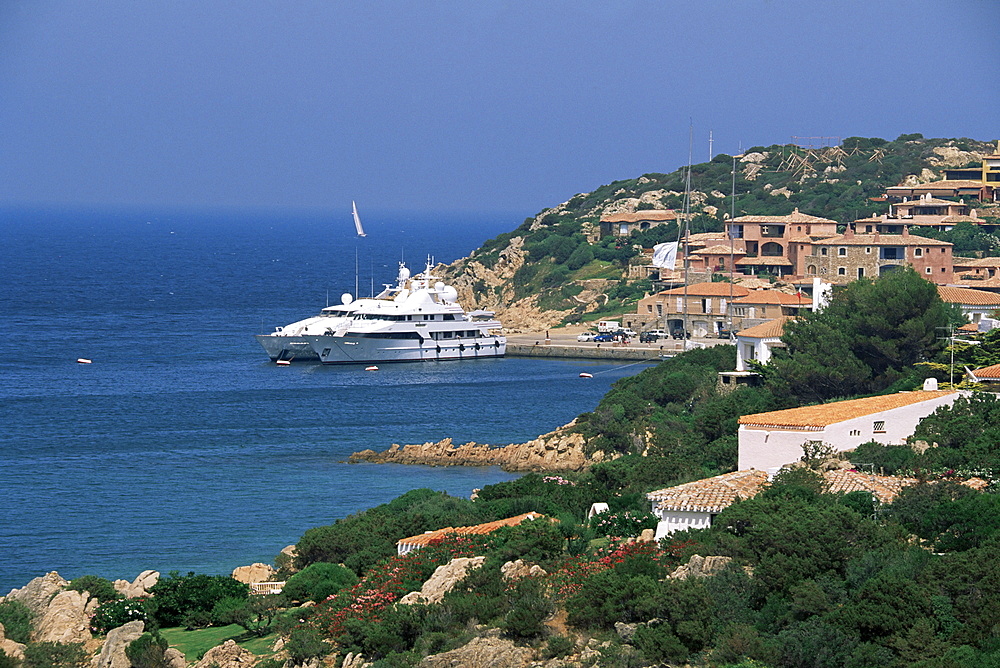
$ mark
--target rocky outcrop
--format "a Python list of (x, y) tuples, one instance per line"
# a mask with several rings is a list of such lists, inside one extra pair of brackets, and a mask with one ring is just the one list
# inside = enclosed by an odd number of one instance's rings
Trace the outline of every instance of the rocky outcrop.
[(136, 598), (150, 596), (149, 590), (157, 583), (161, 573), (154, 570), (146, 570), (139, 574), (134, 581), (130, 583), (126, 580), (116, 580), (113, 584), (116, 590), (127, 598)]
[(125, 624), (109, 631), (100, 652), (91, 663), (91, 668), (131, 668), (131, 663), (125, 652), (128, 645), (142, 635), (144, 631), (144, 622), (137, 620)]
[(703, 557), (699, 555), (693, 555), (687, 564), (681, 565), (670, 574), (670, 579), (684, 580), (691, 578), (697, 578), (714, 576), (726, 568), (732, 561), (732, 557), (720, 556), (713, 556)]
[(208, 668), (212, 666), (219, 668), (248, 668), (256, 664), (256, 656), (238, 645), (232, 640), (227, 640), (226, 642), (207, 651), (201, 660), (193, 668)]
[(232, 578), (242, 583), (247, 584), (270, 581), (277, 571), (269, 565), (261, 563), (255, 563), (248, 566), (241, 566), (234, 569), (232, 573)]
[(403, 604), (426, 604), (439, 603), (445, 594), (449, 591), (472, 570), (480, 567), (485, 560), (486, 556), (455, 558), (448, 563), (438, 567), (429, 579), (424, 583), (419, 592), (411, 592), (402, 597), (399, 602)]
[(351, 454), (350, 462), (361, 462), (413, 464), (440, 466), (499, 466), (507, 471), (531, 471), (535, 472), (554, 471), (583, 470), (606, 459), (601, 450), (588, 457), (585, 451), (585, 440), (582, 434), (571, 431), (575, 422), (526, 443), (496, 447), (472, 442), (462, 445), (455, 445), (450, 438), (438, 442), (401, 446), (394, 444), (388, 449), (382, 452), (367, 450)]
[(532, 663), (534, 652), (530, 648), (519, 647), (509, 640), (500, 638), (497, 633), (473, 639), (465, 645), (453, 650), (424, 658), (419, 665), (428, 668), (451, 668), (458, 666), (481, 668), (524, 668)]
[(175, 648), (168, 648), (164, 654), (165, 661), (168, 668), (186, 668), (187, 663), (184, 654), (179, 650)]
[(92, 638), (89, 628), (89, 621), (98, 604), (97, 599), (91, 599), (89, 593), (70, 590), (64, 590), (55, 595), (41, 615), (35, 622), (32, 638), (35, 642), (50, 642), (65, 643), (86, 642)]
[(36, 618), (42, 615), (55, 595), (68, 585), (68, 581), (61, 577), (57, 572), (53, 571), (43, 576), (33, 579), (23, 588), (11, 590), (5, 599), (18, 601), (28, 607)]
[(10, 639), (6, 638), (4, 625), (0, 623), (0, 651), (2, 651), (9, 657), (17, 659), (22, 659), (25, 645)]
[(502, 565), (501, 569), (502, 579), (505, 581), (521, 580), (527, 577), (543, 577), (548, 573), (537, 564), (531, 564), (520, 559), (513, 561), (509, 561)]

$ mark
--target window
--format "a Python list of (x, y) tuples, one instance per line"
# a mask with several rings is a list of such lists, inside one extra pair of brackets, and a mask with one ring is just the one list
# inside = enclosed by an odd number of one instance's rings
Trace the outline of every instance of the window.
[(871, 254), (871, 247), (866, 247), (865, 251), (867, 255), (868, 254)]
[(923, 249), (919, 248), (914, 248), (914, 253), (916, 257), (921, 257), (923, 254)]
[(838, 256), (842, 257), (847, 255), (847, 248), (845, 247), (840, 247), (838, 250)]
[(874, 433), (885, 433), (885, 421), (874, 421), (873, 430)]
[(647, 304), (647, 313), (652, 313), (653, 307), (653, 305), (651, 304)]
[(825, 248), (821, 248), (820, 251), (821, 256), (827, 256), (828, 254), (828, 249), (824, 247)]
[(926, 267), (925, 269), (925, 273), (927, 274), (931, 274), (932, 272), (932, 268), (930, 267)]
[(859, 267), (857, 271), (858, 277), (859, 279), (864, 278), (865, 272), (865, 271), (863, 267)]
[(838, 267), (838, 272), (837, 270), (838, 275), (842, 276), (846, 275), (846, 267)]

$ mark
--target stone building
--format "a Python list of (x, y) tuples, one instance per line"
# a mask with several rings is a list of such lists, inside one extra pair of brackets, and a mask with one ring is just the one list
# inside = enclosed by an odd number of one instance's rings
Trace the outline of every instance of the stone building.
[(812, 242), (812, 253), (805, 257), (805, 277), (818, 276), (826, 281), (843, 284), (861, 278), (875, 279), (888, 272), (907, 265), (912, 266), (922, 277), (936, 284), (948, 284), (953, 282), (952, 243), (911, 235), (905, 227), (901, 235), (865, 234), (856, 234), (851, 227), (843, 235)]

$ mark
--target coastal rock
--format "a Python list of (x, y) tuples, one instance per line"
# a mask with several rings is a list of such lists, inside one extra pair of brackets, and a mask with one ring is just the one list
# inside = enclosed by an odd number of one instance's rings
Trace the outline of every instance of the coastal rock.
[(638, 542), (655, 542), (655, 530), (650, 528), (642, 530), (638, 538)]
[(703, 557), (699, 555), (693, 555), (687, 564), (681, 565), (670, 574), (670, 579), (685, 580), (689, 578), (709, 577), (717, 574), (726, 568), (732, 561), (732, 557), (718, 556)]
[(485, 560), (486, 556), (478, 556), (469, 558), (454, 558), (449, 563), (438, 567), (431, 576), (423, 585), (419, 592), (411, 592), (407, 594), (400, 600), (400, 604), (411, 604), (420, 603), (427, 604), (440, 602), (445, 594), (449, 591), (472, 570), (480, 567)]
[(366, 668), (372, 665), (370, 662), (366, 662), (362, 654), (360, 653), (349, 653), (345, 657), (341, 666), (341, 668)]
[(241, 566), (234, 569), (232, 573), (232, 578), (242, 583), (247, 584), (270, 581), (277, 571), (269, 565), (261, 563), (255, 563), (248, 566)]
[(0, 623), (0, 651), (2, 651), (9, 657), (17, 659), (22, 659), (25, 645), (10, 639), (6, 638), (4, 625)]
[(65, 643), (86, 642), (92, 638), (89, 628), (90, 615), (96, 607), (96, 598), (89, 607), (90, 598), (89, 593), (65, 590), (56, 594), (36, 622), (32, 637), (35, 642), (50, 642)]
[(510, 640), (488, 636), (473, 639), (465, 645), (453, 650), (424, 658), (419, 665), (428, 668), (451, 668), (458, 666), (481, 668), (524, 668), (530, 665), (533, 659), (534, 652), (530, 648), (519, 647)]
[(502, 577), (504, 581), (510, 581), (523, 579), (527, 577), (543, 577), (548, 573), (537, 564), (531, 564), (520, 559), (513, 561), (509, 561), (502, 565), (501, 570)]
[(150, 595), (150, 591), (157, 583), (160, 577), (160, 573), (154, 570), (146, 570), (138, 575), (131, 585), (127, 593), (127, 598), (136, 598)]
[(585, 450), (585, 440), (582, 434), (572, 431), (575, 421), (563, 427), (526, 443), (496, 447), (472, 442), (456, 446), (450, 438), (435, 442), (402, 446), (395, 444), (383, 452), (367, 450), (351, 454), (350, 462), (400, 463), (405, 464), (472, 466), (498, 466), (507, 471), (532, 471), (536, 472), (582, 470), (605, 459), (604, 453), (599, 451), (588, 457)]
[(179, 650), (175, 648), (168, 648), (164, 654), (165, 661), (168, 668), (186, 668), (187, 663), (184, 654)]
[(201, 660), (193, 668), (208, 668), (213, 665), (219, 668), (247, 668), (256, 664), (256, 656), (238, 645), (232, 640), (227, 640), (226, 642), (207, 651)]
[(28, 607), (36, 618), (42, 615), (54, 596), (69, 583), (54, 571), (43, 576), (33, 579), (24, 587), (20, 589), (12, 589), (4, 600), (16, 600)]
[(125, 652), (127, 646), (142, 635), (144, 631), (144, 621), (136, 620), (125, 624), (109, 631), (100, 652), (91, 663), (91, 668), (131, 668), (131, 663)]

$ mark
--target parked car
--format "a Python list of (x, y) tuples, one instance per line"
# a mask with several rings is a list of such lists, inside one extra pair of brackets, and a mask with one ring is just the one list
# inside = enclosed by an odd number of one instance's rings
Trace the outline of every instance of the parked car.
[(667, 331), (658, 329), (653, 329), (655, 330), (650, 330), (645, 333), (656, 336), (658, 338), (667, 338), (671, 335)]
[(639, 341), (642, 343), (652, 343), (657, 341), (660, 337), (656, 334), (652, 332), (642, 332), (639, 336)]
[(596, 334), (592, 340), (597, 343), (612, 342), (615, 338), (610, 334), (606, 333)]
[(577, 342), (590, 342), (594, 340), (596, 335), (594, 332), (583, 332), (577, 336)]
[(689, 338), (689, 335), (685, 336), (685, 331), (680, 328), (673, 330), (671, 335), (673, 339), (680, 339)]

